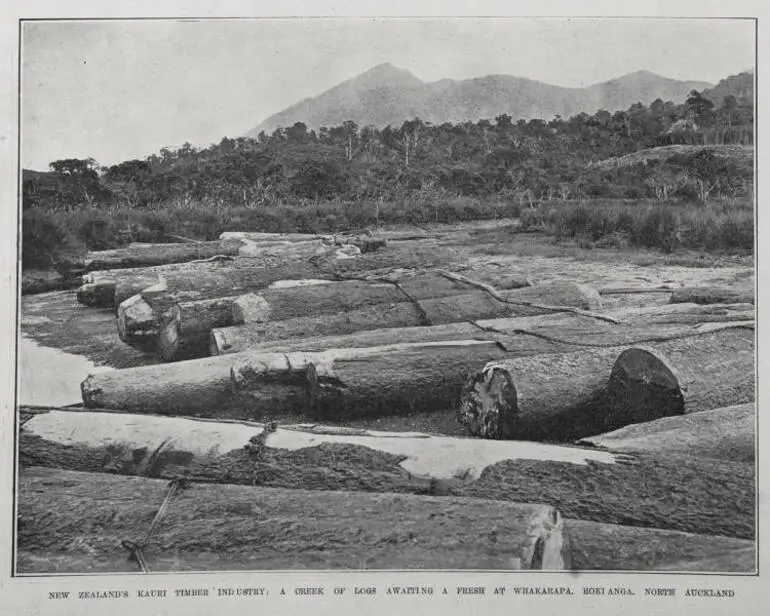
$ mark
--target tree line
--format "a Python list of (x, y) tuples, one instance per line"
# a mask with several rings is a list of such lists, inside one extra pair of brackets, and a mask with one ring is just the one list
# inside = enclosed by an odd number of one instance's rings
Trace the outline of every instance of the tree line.
[(199, 202), (251, 206), (338, 199), (346, 201), (428, 201), (448, 196), (511, 198), (525, 203), (598, 197), (668, 199), (676, 196), (704, 200), (715, 192), (738, 194), (748, 190), (752, 180), (751, 167), (706, 152), (673, 155), (667, 159), (617, 166), (596, 163), (622, 157), (642, 149), (666, 145), (752, 145), (754, 113), (752, 98), (727, 94), (718, 104), (694, 90), (681, 105), (659, 99), (646, 106), (638, 102), (624, 111), (581, 113), (569, 118), (515, 120), (507, 114), (474, 122), (433, 124), (414, 118), (394, 127), (359, 126), (354, 122), (312, 130), (301, 122), (250, 138), (226, 138), (208, 148), (197, 148), (188, 143), (177, 149), (164, 148), (145, 158), (102, 167), (92, 159), (69, 159), (52, 162), (48, 173), (26, 173), (23, 182), (24, 208), (40, 206), (67, 209), (88, 205), (119, 203), (137, 208), (157, 208), (166, 204), (185, 205)]

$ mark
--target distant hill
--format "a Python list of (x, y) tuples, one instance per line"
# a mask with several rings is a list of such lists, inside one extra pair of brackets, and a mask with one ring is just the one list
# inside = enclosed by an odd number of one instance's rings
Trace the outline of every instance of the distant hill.
[(715, 87), (704, 90), (702, 95), (707, 98), (719, 106), (727, 95), (735, 96), (739, 104), (753, 105), (754, 97), (754, 71), (747, 71), (736, 75), (730, 76), (722, 80)]
[(308, 98), (268, 118), (247, 134), (255, 137), (261, 130), (269, 133), (279, 126), (288, 127), (299, 121), (314, 129), (324, 126), (334, 126), (351, 119), (360, 125), (395, 126), (415, 117), (434, 123), (474, 121), (484, 118), (491, 119), (503, 113), (510, 115), (514, 120), (538, 118), (549, 119), (557, 115), (568, 117), (581, 112), (593, 113), (601, 108), (610, 111), (625, 109), (637, 102), (648, 104), (658, 98), (681, 103), (691, 90), (702, 90), (713, 85), (705, 82), (672, 80), (643, 70), (585, 88), (567, 88), (507, 75), (493, 75), (457, 81), (448, 79), (426, 84), (408, 71), (386, 63), (379, 65), (312, 98)]

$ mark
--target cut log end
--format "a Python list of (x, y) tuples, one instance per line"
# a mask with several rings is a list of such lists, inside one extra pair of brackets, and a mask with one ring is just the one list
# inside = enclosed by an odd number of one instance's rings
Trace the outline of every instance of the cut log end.
[(222, 328), (213, 328), (210, 334), (209, 343), (209, 354), (212, 356), (224, 354), (228, 351), (231, 346), (227, 334), (227, 330)]
[[(643, 347), (634, 347), (621, 352), (615, 361), (605, 386), (589, 399), (566, 400), (562, 398), (554, 398), (546, 412), (533, 412), (527, 400), (521, 400), (517, 387), (517, 377), (526, 378), (515, 369), (508, 366), (489, 363), (465, 384), (457, 417), (472, 435), (492, 439), (537, 440), (541, 441), (564, 442), (599, 434), (633, 424), (685, 413), (685, 402), (679, 379), (667, 360), (654, 350)], [(544, 377), (542, 387), (547, 390), (548, 379)], [(548, 400), (548, 392), (544, 391), (542, 398)]]
[(171, 361), (179, 358), (180, 332), (179, 330), (181, 317), (181, 311), (179, 306), (173, 306), (164, 316), (164, 321), (161, 326), (158, 338), (158, 353), (161, 359), (165, 361)]
[(98, 406), (97, 397), (101, 390), (94, 383), (94, 375), (89, 374), (86, 379), (83, 380), (80, 385), (82, 399), (85, 407), (91, 407)]
[(606, 392), (609, 407), (613, 410), (613, 417), (607, 418), (611, 422), (604, 431), (616, 429), (631, 424), (640, 423), (674, 415), (682, 415), (685, 411), (685, 399), (676, 370), (661, 353), (647, 347), (634, 347), (621, 352), (612, 369)]
[[(335, 374), (331, 362), (315, 361), (307, 365), (305, 372), (305, 379), (309, 404), (309, 408), (312, 414), (320, 417), (324, 415), (324, 409), (334, 405), (329, 405), (328, 400), (330, 396), (340, 396), (345, 388), (345, 386)], [(327, 405), (322, 404), (323, 399), (327, 399)]]
[(271, 315), (270, 304), (259, 294), (250, 293), (242, 296), (233, 302), (232, 313), (234, 323), (238, 325), (248, 323), (260, 323), (268, 321)]
[(517, 409), (517, 397), (515, 384), (509, 372), (493, 364), (488, 364), (484, 369), (470, 379), (466, 385), (461, 398), (461, 404), (458, 410), (458, 418), (461, 424), (466, 426), (472, 435), (490, 439), (504, 438), (504, 431), (502, 424), (506, 417), (512, 417), (516, 415)]
[(156, 318), (151, 306), (145, 301), (141, 295), (135, 295), (119, 305), (117, 313), (117, 328), (120, 339), (125, 342), (132, 345), (145, 343), (149, 339), (155, 339), (158, 334), (158, 326)]

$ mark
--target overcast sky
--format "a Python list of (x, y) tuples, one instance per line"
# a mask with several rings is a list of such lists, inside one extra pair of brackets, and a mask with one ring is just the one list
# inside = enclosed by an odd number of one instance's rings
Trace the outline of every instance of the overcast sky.
[(26, 22), (22, 33), (22, 163), (25, 168), (45, 170), (53, 159), (92, 157), (105, 166), (130, 158), (142, 158), (164, 147), (176, 147), (187, 141), (200, 146), (221, 141), (222, 136), (240, 136), (269, 116), (306, 97), (312, 96), (385, 61), (406, 69), (424, 81), (467, 78), (491, 74), (508, 74), (565, 86), (586, 86), (644, 68), (670, 78), (713, 82), (754, 66), (754, 24), (750, 21), (709, 20), (469, 19), (417, 20), (411, 19), (311, 20), (62, 22)]

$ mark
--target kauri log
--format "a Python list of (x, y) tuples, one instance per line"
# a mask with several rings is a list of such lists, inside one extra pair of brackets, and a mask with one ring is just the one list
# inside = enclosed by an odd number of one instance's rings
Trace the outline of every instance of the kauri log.
[(92, 252), (87, 255), (85, 262), (85, 271), (103, 270), (123, 268), (133, 268), (184, 262), (208, 258), (220, 255), (237, 256), (243, 242), (236, 240), (217, 240), (207, 242), (156, 244), (138, 245), (104, 251)]
[(755, 431), (756, 415), (754, 402), (687, 414), (683, 416), (668, 417), (649, 422), (627, 426), (615, 431), (585, 439), (585, 443), (595, 446), (623, 452), (681, 453), (699, 458), (711, 458), (745, 462), (753, 465), (755, 458)]
[[(213, 328), (247, 323), (260, 326), (271, 321), (345, 313), (375, 305), (399, 303), (466, 294), (475, 290), (471, 285), (453, 280), (435, 273), (423, 273), (390, 278), (391, 282), (352, 280), (322, 284), (305, 285), (301, 283), (292, 287), (272, 288), (238, 297), (234, 301), (230, 298), (221, 300), (222, 310), (214, 311), (209, 308), (214, 300), (204, 300), (177, 304), (159, 318), (159, 352), (162, 359), (169, 361), (204, 356), (209, 352), (210, 335)], [(502, 281), (517, 288), (526, 285), (526, 281), (510, 277)], [(232, 309), (229, 313), (225, 308), (226, 301), (231, 301)]]
[(749, 303), (754, 304), (754, 293), (753, 288), (703, 287), (679, 288), (673, 291), (670, 299), (671, 303), (721, 304), (738, 303)]
[(463, 391), (458, 418), (475, 435), (492, 438), (568, 441), (663, 417), (751, 401), (754, 395), (754, 328), (735, 327), (719, 331), (630, 348), (616, 347), (581, 350), (571, 353), (504, 360), (489, 363), (468, 381)]
[[(563, 519), (553, 507), (472, 499), (367, 493), (342, 493), (226, 485), (186, 483), (169, 498), (163, 517), (142, 553), (148, 571), (331, 569), (531, 569), (564, 570), (570, 567), (568, 538), (562, 533)], [(18, 572), (139, 572), (137, 561), (131, 562), (122, 542), (143, 543), (155, 514), (170, 492), (167, 480), (31, 468), (21, 473), (19, 488)]]
[(523, 304), (527, 302), (553, 305), (557, 307), (591, 309), (597, 306), (595, 293), (585, 287), (568, 283), (552, 283), (499, 292), (500, 296), (512, 302), (522, 302), (522, 304), (500, 302), (485, 291), (481, 291), (448, 297), (420, 300), (412, 302), (385, 303), (334, 314), (293, 318), (254, 325), (248, 335), (249, 341), (261, 344), (282, 339), (322, 336), (341, 336), (372, 329), (399, 328), (446, 324), (478, 319), (490, 319), (516, 315), (552, 314), (556, 311)]
[(751, 540), (668, 530), (603, 523), (580, 520), (565, 519), (565, 527), (569, 536), (574, 570), (633, 571), (658, 571), (662, 570), (695, 573), (700, 572), (750, 572), (756, 569), (756, 548)]
[[(140, 343), (145, 345), (145, 336), (151, 326), (146, 317), (157, 320), (176, 303), (239, 295), (262, 289), (279, 280), (329, 278), (348, 279), (372, 270), (386, 268), (435, 266), (442, 258), (446, 258), (445, 251), (428, 251), (425, 256), (421, 250), (394, 252), (383, 251), (358, 257), (342, 259), (335, 258), (333, 246), (321, 259), (291, 259), (288, 252), (278, 258), (249, 259), (250, 265), (221, 266), (194, 273), (169, 273), (157, 284), (140, 292), (140, 299), (128, 298), (133, 300), (128, 306), (118, 305), (118, 331), (123, 341), (134, 343), (134, 330), (141, 332), (138, 336)], [(156, 331), (160, 324), (155, 324)]]
[(719, 323), (749, 322), (754, 320), (754, 306), (746, 304), (701, 306), (693, 304), (668, 304), (661, 306), (605, 311), (601, 314), (619, 320), (616, 324), (573, 313), (552, 313), (539, 316), (482, 320), (432, 326), (392, 328), (358, 331), (349, 335), (320, 336), (265, 341), (265, 326), (259, 323), (212, 329), (209, 353), (214, 355), (235, 353), (252, 349), (267, 351), (294, 350), (318, 351), (328, 348), (346, 348), (385, 345), (389, 344), (471, 339), (494, 340), (497, 336), (527, 332), (532, 335), (546, 337), (564, 351), (574, 350), (579, 346), (595, 344), (616, 345), (641, 342), (647, 340), (690, 335)]
[[(378, 475), (389, 482), (388, 491), (419, 490), (429, 485), (424, 479), (443, 480), (448, 487), (456, 478), (465, 481), (478, 479), (487, 467), (501, 461), (541, 459), (577, 464), (593, 462), (612, 463), (619, 456), (602, 450), (535, 443), (523, 444), (510, 441), (487, 441), (414, 432), (390, 432), (345, 426), (309, 424), (260, 424), (244, 421), (222, 421), (116, 413), (104, 410), (22, 408), (20, 412), (19, 459), (21, 466), (46, 466), (61, 469), (148, 475), (165, 478), (183, 475), (193, 480), (253, 484), (256, 470), (263, 465), (269, 466), (269, 473), (258, 478), (260, 483), (277, 487), (344, 489), (364, 488)], [(331, 482), (316, 483), (318, 475), (330, 475)], [(335, 452), (349, 452), (343, 463)], [(345, 475), (355, 474), (353, 481), (345, 481)]]
[(179, 415), (237, 416), (246, 417), (251, 416), (241, 398), (235, 395), (231, 386), (231, 368), (235, 355), (189, 361), (108, 371), (90, 375), (80, 384), (85, 407), (99, 407), (134, 412)]

